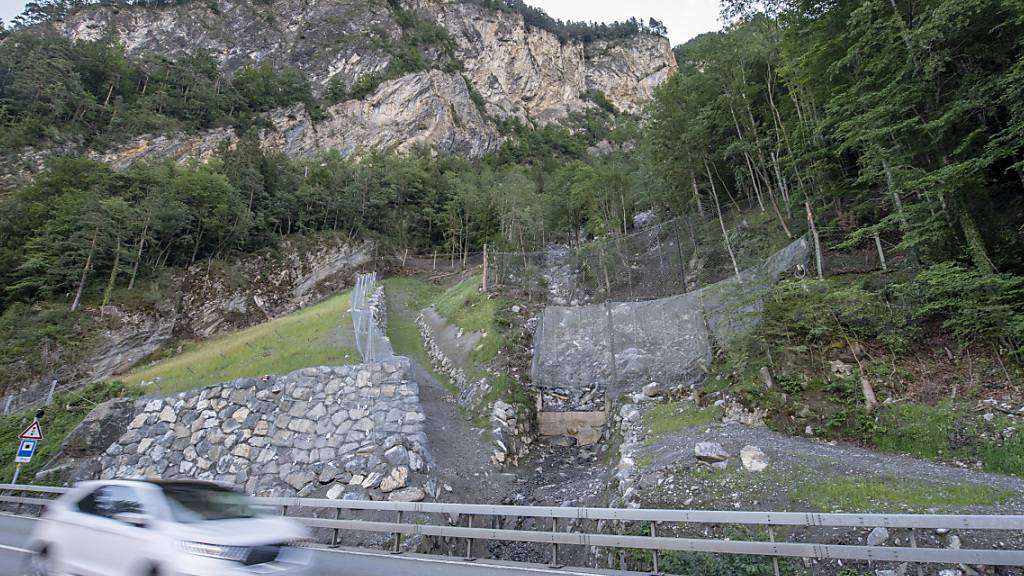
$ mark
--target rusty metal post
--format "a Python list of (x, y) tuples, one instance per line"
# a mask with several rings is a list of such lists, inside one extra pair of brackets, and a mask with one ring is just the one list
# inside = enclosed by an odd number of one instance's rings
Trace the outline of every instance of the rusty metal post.
[[(333, 548), (337, 548), (339, 545), (339, 528), (335, 527), (333, 531), (332, 539), (330, 547)], [(335, 520), (340, 520), (341, 514), (341, 509), (337, 507), (335, 516)]]

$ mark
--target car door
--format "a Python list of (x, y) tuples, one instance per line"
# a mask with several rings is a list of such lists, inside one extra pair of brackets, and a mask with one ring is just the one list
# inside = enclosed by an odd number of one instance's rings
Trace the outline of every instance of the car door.
[(61, 570), (75, 574), (83, 574), (88, 573), (89, 551), (94, 544), (95, 534), (92, 528), (93, 522), (92, 518), (98, 514), (96, 497), (101, 488), (87, 493), (65, 511), (53, 517), (55, 523), (54, 536), (55, 560), (60, 563)]
[(90, 576), (134, 576), (147, 561), (150, 555), (151, 539), (147, 529), (117, 520), (116, 515), (123, 513), (148, 515), (137, 489), (126, 485), (111, 484), (100, 488), (94, 493), (95, 506), (94, 513), (83, 515), (81, 526), (87, 531), (79, 545), (80, 550), (76, 556), (81, 559), (81, 569)]

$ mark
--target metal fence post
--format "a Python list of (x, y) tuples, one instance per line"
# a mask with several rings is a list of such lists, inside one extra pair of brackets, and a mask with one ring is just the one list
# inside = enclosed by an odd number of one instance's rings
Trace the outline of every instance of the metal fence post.
[[(910, 536), (911, 547), (916, 549), (918, 546), (917, 542), (916, 529), (912, 528), (911, 527)], [(916, 571), (918, 576), (923, 576), (923, 569), (919, 562), (916, 566)]]
[[(473, 542), (474, 542), (472, 538), (468, 536), (467, 541), (467, 550), (463, 561), (469, 562), (473, 562), (477, 560), (472, 554)], [(473, 520), (474, 516), (470, 513), (467, 517), (467, 527), (471, 529), (473, 526)]]
[[(548, 567), (554, 569), (559, 569), (565, 567), (558, 563), (558, 543), (553, 541), (552, 546), (551, 561)], [(552, 533), (558, 533), (558, 518), (553, 516), (552, 521)]]
[[(778, 558), (774, 556), (772, 558), (774, 576), (780, 576), (780, 570)], [(768, 527), (769, 540), (774, 543), (775, 541), (774, 529), (770, 524)]]
[[(656, 548), (652, 550), (653, 560), (653, 571), (652, 573), (656, 575), (660, 573), (659, 566), (659, 552)], [(652, 520), (650, 528), (650, 534), (652, 539), (657, 537), (656, 532), (656, 522)]]
[[(397, 532), (393, 535), (395, 536), (395, 540), (393, 549), (391, 553), (394, 554), (401, 554), (402, 532)], [(403, 513), (400, 509), (397, 513), (397, 524), (402, 524)]]
[[(340, 529), (336, 527), (333, 531), (332, 539), (330, 547), (333, 548), (337, 548), (339, 545), (339, 535)], [(341, 508), (336, 508), (335, 520), (340, 520), (341, 516)]]

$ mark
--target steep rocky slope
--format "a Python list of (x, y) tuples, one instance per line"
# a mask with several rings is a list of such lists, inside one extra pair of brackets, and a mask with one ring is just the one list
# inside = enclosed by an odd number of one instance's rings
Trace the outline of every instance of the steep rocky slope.
[[(422, 144), (436, 151), (474, 158), (496, 151), (501, 141), (495, 121), (514, 117), (526, 123), (541, 124), (565, 118), (569, 113), (593, 107), (586, 93), (600, 90), (618, 109), (636, 114), (652, 96), (653, 89), (678, 68), (667, 38), (642, 34), (625, 41), (563, 42), (553, 33), (526, 25), (522, 16), (452, 0), (408, 0), (401, 8), (442, 27), (456, 44), (450, 54), (443, 49), (427, 50), (429, 70), (384, 82), (366, 98), (331, 104), (315, 122), (301, 105), (270, 112), (260, 138), (266, 148), (295, 157), (309, 157), (322, 150), (337, 150), (347, 157), (374, 150), (403, 152)], [(396, 10), (386, 0), (219, 0), (158, 7), (95, 5), (77, 12), (53, 28), (74, 40), (118, 39), (133, 59), (156, 55), (174, 59), (205, 49), (228, 75), (245, 66), (264, 62), (297, 68), (309, 78), (315, 95), (323, 96), (331, 82), (347, 88), (370, 75), (385, 72), (393, 58), (388, 48), (399, 43), (403, 33)], [(113, 151), (92, 151), (93, 156), (122, 166), (144, 159), (206, 160), (225, 140), (230, 145), (238, 135), (228, 128), (197, 134), (147, 134)], [(46, 154), (38, 151), (21, 159), (27, 170), (37, 167)], [(474, 101), (474, 89), (483, 99)]]

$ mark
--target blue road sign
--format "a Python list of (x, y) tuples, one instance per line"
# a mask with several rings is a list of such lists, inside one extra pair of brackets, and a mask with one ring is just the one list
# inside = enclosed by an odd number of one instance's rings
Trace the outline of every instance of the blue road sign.
[(26, 463), (30, 462), (36, 448), (37, 440), (31, 439), (21, 439), (15, 461), (18, 463)]

